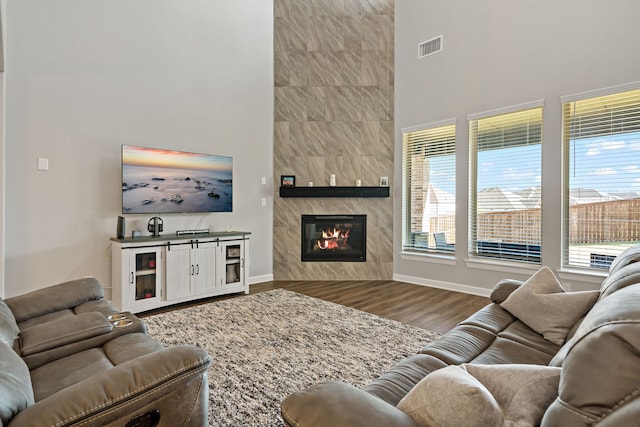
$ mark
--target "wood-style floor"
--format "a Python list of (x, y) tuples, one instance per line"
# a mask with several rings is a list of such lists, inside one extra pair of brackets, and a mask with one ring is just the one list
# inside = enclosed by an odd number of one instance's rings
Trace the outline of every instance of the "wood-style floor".
[[(327, 301), (347, 306), (401, 322), (443, 334), (473, 313), (490, 302), (488, 298), (395, 281), (380, 280), (376, 281), (273, 281), (250, 285), (250, 294), (281, 288)], [(245, 294), (235, 294), (194, 301), (187, 303), (162, 308), (139, 314), (140, 318), (148, 315), (229, 298), (241, 297)]]
[(250, 294), (278, 288), (282, 288), (324, 300), (347, 306), (405, 323), (440, 333), (445, 333), (471, 314), (489, 303), (488, 298), (395, 281), (275, 281), (251, 285)]

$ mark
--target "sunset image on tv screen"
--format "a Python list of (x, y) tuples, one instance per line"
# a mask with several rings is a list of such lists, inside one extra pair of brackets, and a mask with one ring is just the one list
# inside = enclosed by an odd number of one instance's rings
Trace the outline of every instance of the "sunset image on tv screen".
[(232, 212), (232, 157), (123, 145), (122, 150), (122, 213), (129, 214), (189, 213), (214, 212)]

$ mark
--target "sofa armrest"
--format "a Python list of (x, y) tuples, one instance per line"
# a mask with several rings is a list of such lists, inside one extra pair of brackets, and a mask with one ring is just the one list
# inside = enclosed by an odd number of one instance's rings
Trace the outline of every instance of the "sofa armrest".
[(490, 300), (496, 304), (500, 304), (506, 300), (510, 294), (521, 286), (523, 282), (518, 280), (512, 279), (504, 279), (497, 283), (492, 292), (490, 296)]
[(5, 299), (5, 301), (13, 313), (16, 320), (19, 323), (29, 319), (53, 312), (71, 308), (86, 302), (104, 298), (104, 290), (98, 281), (93, 277), (73, 280), (30, 292), (29, 293)]
[(19, 335), (21, 356), (25, 356), (45, 351), (107, 333), (113, 329), (113, 325), (109, 322), (105, 316), (97, 312), (80, 314), (51, 321), (22, 330)]
[(160, 414), (160, 422), (157, 426), (201, 426), (207, 424), (208, 409), (208, 393), (207, 370), (211, 363), (209, 355), (203, 350), (194, 346), (185, 345), (163, 349), (126, 362), (64, 389), (28, 407), (15, 416), (11, 422), (11, 427), (41, 426), (73, 426), (78, 425), (123, 426), (130, 420), (151, 410), (157, 410)]
[(298, 427), (331, 427), (335, 426), (352, 427), (369, 427), (374, 425), (393, 427), (415, 427), (419, 426), (409, 416), (395, 407), (372, 395), (351, 385), (338, 382), (328, 382), (295, 392), (284, 400), (281, 406), (282, 417), (288, 425)]

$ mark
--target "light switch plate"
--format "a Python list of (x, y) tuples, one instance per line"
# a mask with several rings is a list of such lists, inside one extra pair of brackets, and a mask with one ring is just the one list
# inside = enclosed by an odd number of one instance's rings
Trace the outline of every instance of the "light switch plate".
[(47, 171), (49, 168), (49, 163), (48, 158), (38, 158), (38, 170)]

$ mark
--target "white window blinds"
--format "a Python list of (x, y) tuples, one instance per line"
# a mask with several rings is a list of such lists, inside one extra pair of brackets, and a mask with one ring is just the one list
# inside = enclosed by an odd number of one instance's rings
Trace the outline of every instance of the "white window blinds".
[(542, 107), (534, 107), (508, 113), (470, 119), (470, 208), (470, 252), (472, 256), (533, 263), (540, 263), (541, 233), (541, 151), (542, 129)]
[(640, 89), (582, 99), (563, 100), (563, 133), (565, 156), (565, 211), (564, 266), (606, 269), (616, 255), (640, 240)]
[(403, 250), (450, 253), (454, 252), (455, 230), (455, 121), (403, 131)]

